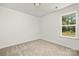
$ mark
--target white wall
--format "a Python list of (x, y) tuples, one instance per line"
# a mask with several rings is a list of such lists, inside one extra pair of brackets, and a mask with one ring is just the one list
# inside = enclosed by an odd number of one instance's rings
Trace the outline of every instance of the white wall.
[(34, 40), (39, 38), (39, 18), (37, 18), (33, 16), (22, 13), (21, 12), (6, 8), (2, 7), (0, 7), (0, 48), (7, 47), (8, 46), (17, 44), (29, 41)]
[[(42, 29), (41, 32), (41, 37), (42, 39), (50, 41), (61, 45), (69, 47), (74, 49), (79, 50), (79, 39), (75, 39), (60, 37), (59, 35), (60, 29), (59, 31), (60, 27), (60, 18), (61, 14), (62, 14), (74, 11), (78, 11), (79, 14), (79, 4), (75, 4), (73, 5), (58, 11), (46, 16), (41, 19), (42, 23), (41, 21), (42, 26), (41, 24)], [(79, 32), (79, 19), (78, 20), (78, 34)], [(79, 15), (77, 16), (79, 17)], [(79, 34), (78, 35), (79, 37)]]

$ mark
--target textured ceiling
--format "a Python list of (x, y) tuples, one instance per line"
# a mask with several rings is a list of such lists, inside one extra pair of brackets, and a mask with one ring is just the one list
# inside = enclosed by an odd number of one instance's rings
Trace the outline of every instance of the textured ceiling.
[[(6, 7), (12, 9), (26, 13), (34, 16), (43, 16), (49, 14), (51, 12), (53, 12), (57, 10), (61, 9), (70, 5), (72, 5), (72, 3), (40, 3), (40, 6), (36, 7), (35, 5), (34, 7), (34, 3), (3, 3), (1, 4), (0, 2), (0, 6)], [(56, 9), (56, 7), (57, 7), (57, 8)]]

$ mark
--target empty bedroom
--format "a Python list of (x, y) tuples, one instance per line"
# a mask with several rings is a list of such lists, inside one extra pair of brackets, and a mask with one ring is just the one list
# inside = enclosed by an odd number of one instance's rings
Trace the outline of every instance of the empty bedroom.
[(0, 3), (0, 56), (79, 56), (79, 3)]

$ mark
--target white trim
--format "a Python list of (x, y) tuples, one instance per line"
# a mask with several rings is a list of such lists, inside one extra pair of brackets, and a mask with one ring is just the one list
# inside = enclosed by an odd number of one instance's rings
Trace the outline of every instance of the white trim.
[[(77, 34), (78, 35), (77, 33), (78, 32), (77, 29), (78, 22), (77, 24), (78, 18), (78, 12), (76, 11), (71, 11), (73, 12), (66, 13), (61, 15), (60, 22), (60, 37), (73, 38), (79, 39), (78, 38)], [(71, 13), (76, 13), (76, 24), (72, 25), (62, 25), (62, 16), (70, 14), (73, 14)], [(62, 26), (76, 26), (75, 31), (76, 29), (75, 33), (75, 37), (63, 36), (62, 33)]]
[(76, 24), (74, 25), (60, 25), (63, 26), (76, 26)]

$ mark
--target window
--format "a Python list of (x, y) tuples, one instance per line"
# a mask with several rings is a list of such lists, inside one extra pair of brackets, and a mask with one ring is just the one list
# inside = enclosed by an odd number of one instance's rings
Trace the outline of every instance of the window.
[(61, 29), (61, 36), (64, 37), (76, 38), (77, 36), (77, 12), (70, 12), (72, 13), (68, 13), (61, 16), (61, 27), (60, 25)]

